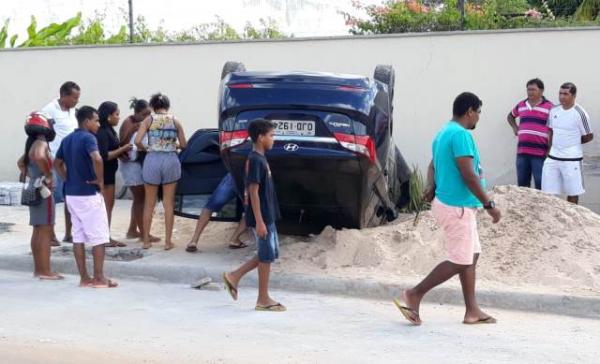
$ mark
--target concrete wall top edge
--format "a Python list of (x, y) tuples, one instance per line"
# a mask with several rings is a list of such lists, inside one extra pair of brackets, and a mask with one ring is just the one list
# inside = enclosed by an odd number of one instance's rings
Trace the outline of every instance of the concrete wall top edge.
[(83, 49), (104, 48), (156, 47), (173, 46), (196, 46), (222, 44), (222, 45), (245, 43), (271, 43), (294, 42), (307, 42), (341, 40), (340, 41), (363, 39), (409, 38), (420, 37), (437, 37), (468, 36), (519, 33), (574, 32), (600, 31), (600, 26), (585, 26), (583, 27), (541, 28), (529, 28), (494, 30), (462, 31), (434, 32), (412, 33), (403, 33), (372, 35), (365, 35), (355, 36), (351, 35), (320, 37), (313, 37), (274, 39), (248, 40), (215, 41), (195, 42), (149, 43), (127, 44), (101, 45), (90, 45), (43, 47), (17, 48), (8, 48), (0, 49), (0, 52), (16, 52), (39, 51)]

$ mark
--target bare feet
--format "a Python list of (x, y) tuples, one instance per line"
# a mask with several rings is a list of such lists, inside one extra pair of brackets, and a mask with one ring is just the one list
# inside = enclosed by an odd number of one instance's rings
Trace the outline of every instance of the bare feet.
[(52, 247), (56, 247), (61, 246), (60, 242), (55, 238), (57, 237), (55, 237), (51, 239), (50, 244)]
[(65, 235), (65, 236), (62, 241), (68, 243), (73, 243), (73, 239), (72, 236), (68, 235)]
[(150, 236), (150, 242), (153, 243), (160, 242), (161, 240), (161, 238), (151, 235)]
[(151, 243), (146, 243), (144, 242), (142, 246), (143, 249), (149, 249), (153, 246), (152, 245)]
[(164, 250), (171, 250), (176, 247), (175, 246), (172, 242), (171, 242), (165, 244)]

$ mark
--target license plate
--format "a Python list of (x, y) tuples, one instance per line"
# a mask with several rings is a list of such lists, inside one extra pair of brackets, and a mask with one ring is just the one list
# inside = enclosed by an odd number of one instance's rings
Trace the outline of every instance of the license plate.
[(277, 120), (271, 120), (275, 125), (275, 135), (288, 136), (315, 136), (315, 121)]

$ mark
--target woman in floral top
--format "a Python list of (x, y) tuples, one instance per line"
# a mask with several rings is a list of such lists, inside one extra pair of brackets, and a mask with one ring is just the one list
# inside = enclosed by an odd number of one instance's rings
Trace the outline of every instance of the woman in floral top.
[[(172, 241), (172, 235), (174, 220), (174, 199), (177, 181), (181, 178), (181, 165), (177, 154), (178, 150), (186, 147), (186, 141), (183, 129), (179, 121), (169, 112), (170, 102), (166, 95), (158, 93), (152, 96), (149, 103), (154, 112), (142, 122), (135, 140), (135, 144), (140, 151), (147, 151), (143, 166), (143, 177), (145, 189), (145, 199), (143, 223), (143, 249), (151, 248), (150, 231), (152, 218), (159, 190), (162, 186), (163, 195), (162, 200), (165, 213), (165, 251), (174, 248)], [(147, 142), (146, 146), (143, 141), (147, 134)]]

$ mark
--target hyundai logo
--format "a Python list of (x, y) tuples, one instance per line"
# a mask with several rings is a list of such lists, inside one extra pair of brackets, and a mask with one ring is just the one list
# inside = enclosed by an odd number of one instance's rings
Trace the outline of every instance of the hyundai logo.
[(294, 152), (298, 150), (299, 148), (300, 147), (296, 144), (292, 143), (287, 143), (289, 144), (284, 145), (284, 150), (290, 152)]

